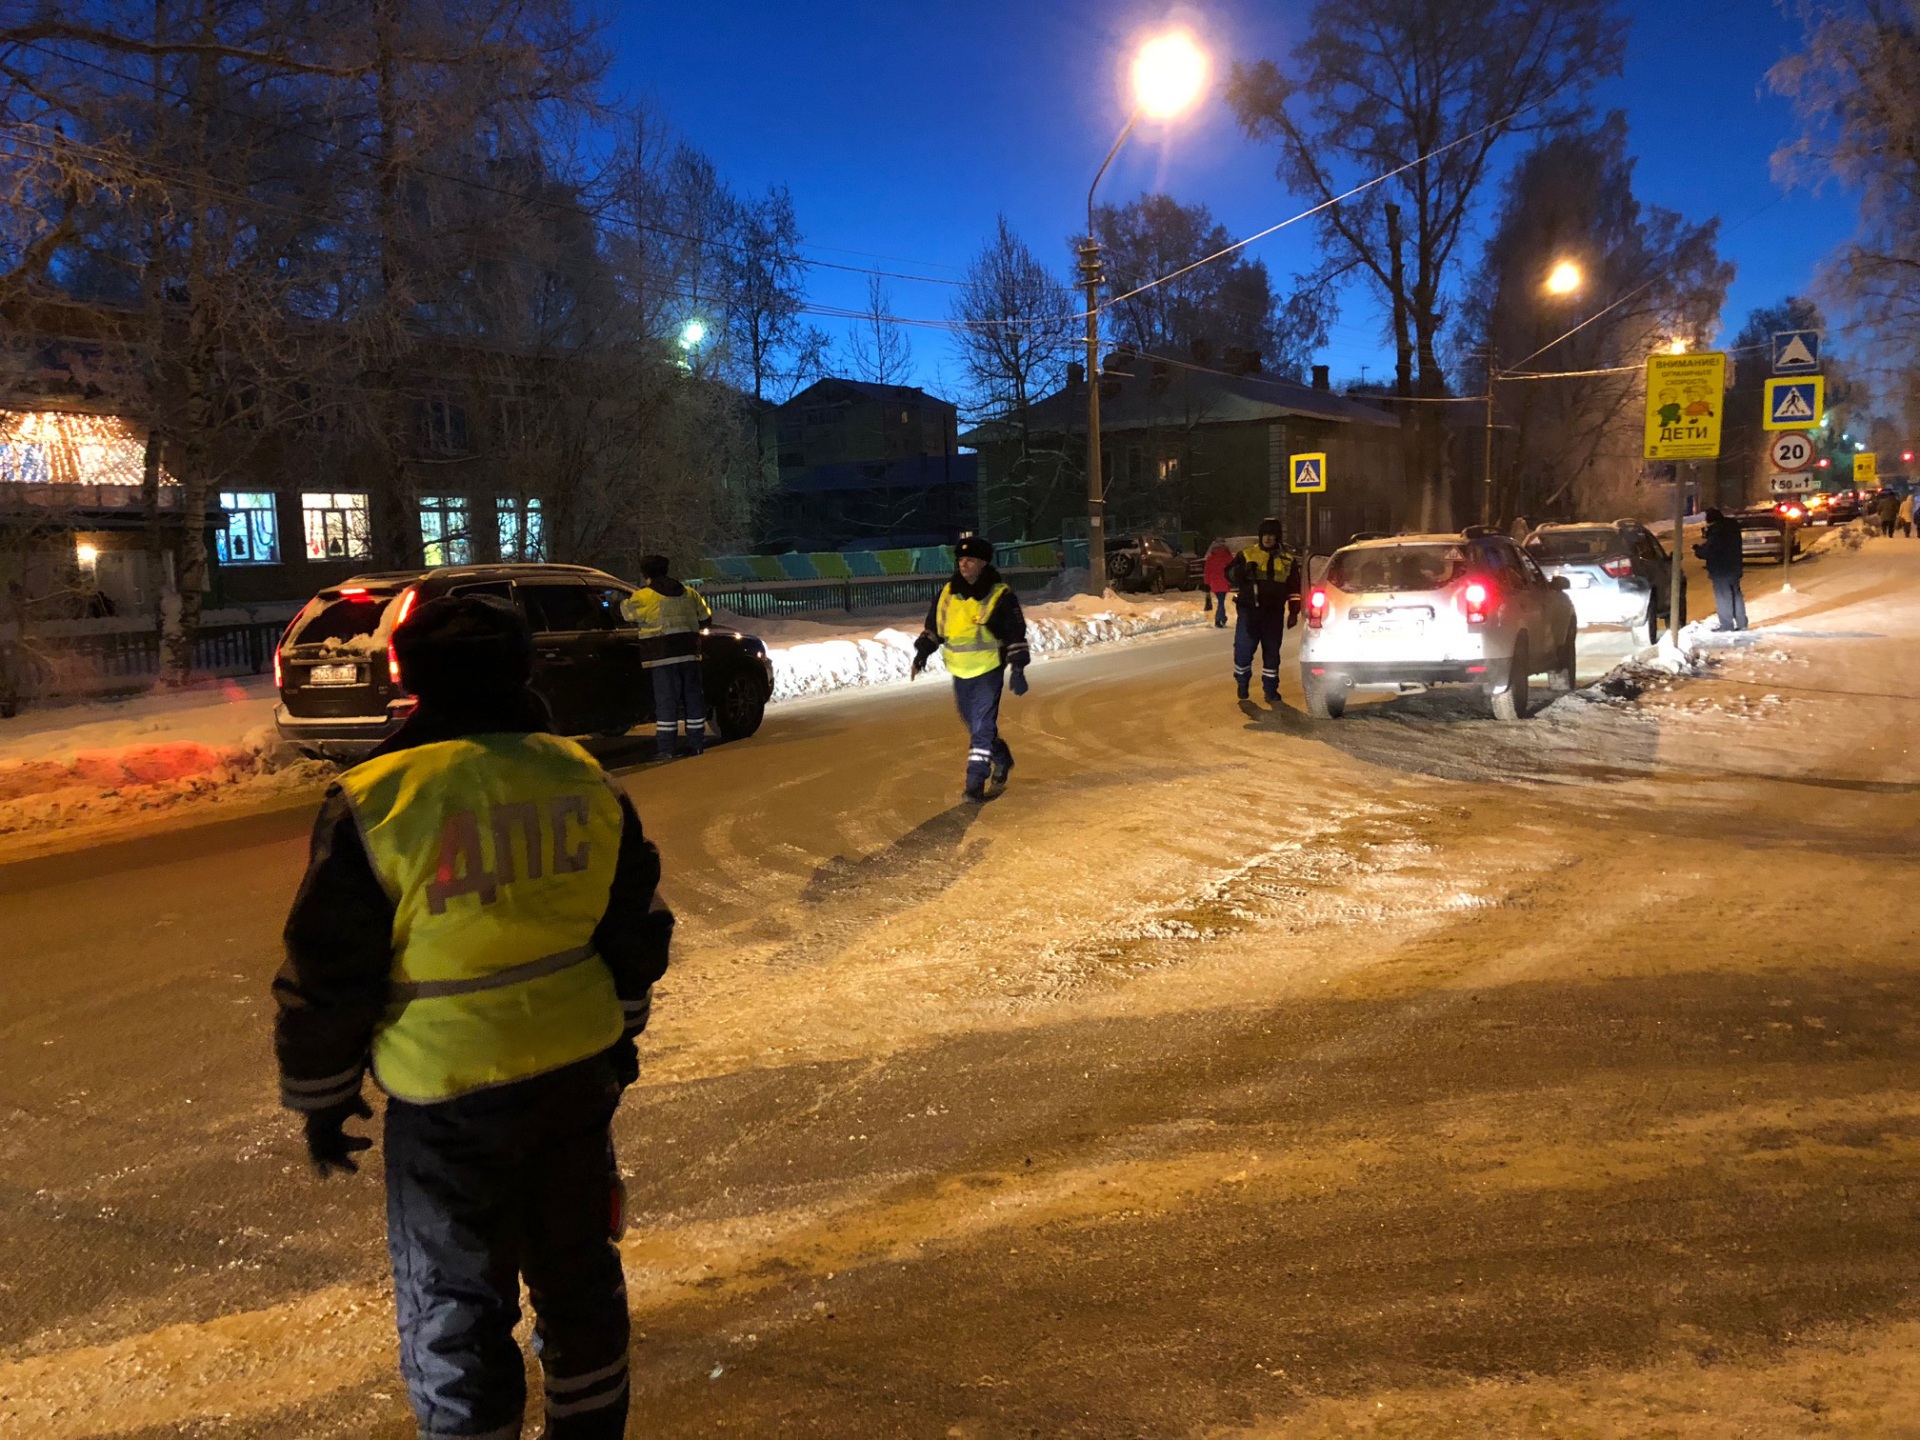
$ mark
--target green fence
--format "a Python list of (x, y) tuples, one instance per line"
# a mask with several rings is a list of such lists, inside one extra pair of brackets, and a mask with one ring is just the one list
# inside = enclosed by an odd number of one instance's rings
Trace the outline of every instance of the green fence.
[[(949, 573), (890, 576), (855, 576), (836, 580), (749, 582), (715, 579), (695, 582), (701, 594), (715, 607), (741, 616), (760, 617), (814, 613), (846, 613), (929, 604), (949, 577)], [(1028, 594), (1045, 588), (1060, 572), (1056, 569), (1009, 568), (1002, 571), (1003, 578), (1016, 593)]]

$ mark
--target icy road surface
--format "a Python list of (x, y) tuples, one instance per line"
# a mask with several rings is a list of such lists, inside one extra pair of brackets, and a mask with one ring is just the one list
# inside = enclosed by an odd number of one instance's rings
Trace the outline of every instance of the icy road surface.
[[(1009, 795), (980, 810), (956, 806), (964, 741), (938, 682), (795, 703), (757, 740), (626, 779), (665, 857), (682, 942), (617, 1131), (637, 1213), (625, 1250), (635, 1316), (635, 1435), (1066, 1436), (1896, 1435), (1919, 1414), (1920, 946), (1914, 926), (1920, 542), (1880, 541), (1749, 581), (1766, 626), (1702, 676), (1657, 680), (1637, 698), (1563, 699), (1531, 724), (1501, 727), (1463, 697), (1369, 702), (1332, 725), (1232, 700), (1224, 636), (1190, 630), (1046, 664), (1005, 716), (1019, 761)], [(1, 868), (0, 1436), (410, 1438), (394, 1362), (377, 1175), (315, 1183), (272, 1096), (266, 985), (302, 845), (294, 824), (261, 821)]]

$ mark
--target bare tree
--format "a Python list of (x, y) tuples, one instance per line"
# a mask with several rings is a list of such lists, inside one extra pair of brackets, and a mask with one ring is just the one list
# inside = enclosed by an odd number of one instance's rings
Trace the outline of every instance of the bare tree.
[(1070, 293), (1000, 215), (994, 235), (973, 260), (950, 317), (959, 327), (959, 348), (968, 404), (976, 417), (1007, 435), (1013, 442), (1013, 457), (1004, 482), (1010, 507), (1009, 522), (1019, 538), (1029, 538), (1034, 517), (1045, 509), (1066, 467), (1063, 451), (1035, 447), (1032, 405), (1061, 384), (1074, 349), (1075, 306)]
[[(1636, 487), (1641, 466), (1640, 367), (1647, 354), (1679, 340), (1693, 347), (1710, 338), (1734, 269), (1716, 253), (1717, 219), (1694, 225), (1670, 210), (1643, 206), (1634, 195), (1625, 116), (1615, 111), (1594, 127), (1572, 129), (1544, 140), (1520, 160), (1505, 182), (1502, 209), (1462, 306), (1458, 368), (1469, 381), (1484, 387), (1489, 355), (1519, 375), (1496, 384), (1499, 420), (1493, 515), (1539, 515), (1559, 510), (1598, 516), (1603, 498), (1628, 494)], [(1558, 299), (1547, 291), (1547, 277), (1561, 264), (1574, 264), (1582, 280), (1573, 294)]]
[(1827, 266), (1826, 287), (1871, 338), (1889, 391), (1906, 398), (1920, 386), (1920, 192), (1920, 94), (1914, 82), (1920, 71), (1920, 7), (1911, 0), (1799, 0), (1796, 8), (1806, 28), (1805, 49), (1779, 62), (1768, 76), (1774, 88), (1794, 101), (1802, 132), (1775, 155), (1776, 174), (1791, 183), (1816, 187), (1828, 178), (1861, 189), (1860, 227)]
[(727, 252), (727, 330), (732, 343), (733, 364), (742, 385), (758, 400), (787, 373), (787, 361), (807, 336), (802, 324), (804, 263), (799, 254), (800, 234), (791, 198), (785, 187), (774, 187), (760, 200), (739, 205)]
[[(1606, 0), (1319, 0), (1289, 76), (1270, 61), (1235, 66), (1227, 94), (1246, 133), (1278, 143), (1278, 176), (1291, 190), (1327, 208), (1320, 219), (1329, 278), (1358, 272), (1386, 300), (1395, 318), (1400, 393), (1435, 401), (1448, 393), (1440, 347), (1459, 242), (1497, 146), (1507, 135), (1561, 125), (1576, 113), (1585, 90), (1621, 68), (1625, 28)], [(1434, 404), (1416, 407), (1408, 472), (1423, 480), (1423, 523), (1438, 524), (1446, 507), (1444, 439)], [(1349, 187), (1348, 168), (1360, 178), (1394, 177), (1362, 195), (1333, 204)]]
[(848, 366), (855, 377), (878, 384), (903, 385), (908, 383), (913, 373), (911, 345), (898, 321), (892, 317), (892, 306), (889, 294), (878, 274), (868, 278), (868, 300), (859, 320), (849, 329), (847, 337)]

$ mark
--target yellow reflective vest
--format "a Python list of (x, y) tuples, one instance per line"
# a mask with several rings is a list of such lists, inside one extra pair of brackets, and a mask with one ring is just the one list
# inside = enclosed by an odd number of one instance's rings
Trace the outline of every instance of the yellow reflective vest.
[(1009, 588), (1003, 583), (995, 585), (984, 599), (976, 600), (955, 594), (950, 582), (941, 592), (936, 611), (936, 633), (942, 644), (943, 660), (948, 673), (957, 678), (970, 678), (987, 674), (1001, 665), (1002, 642), (985, 628), (995, 608)]
[(699, 593), (687, 587), (675, 595), (664, 594), (648, 585), (636, 590), (621, 604), (622, 617), (635, 624), (642, 638), (664, 640), (654, 657), (643, 662), (647, 669), (660, 664), (685, 663), (699, 659), (698, 635), (702, 625), (712, 617), (711, 608)]
[(366, 761), (341, 777), (373, 869), (395, 905), (390, 1002), (371, 1043), (374, 1077), (386, 1092), (407, 1101), (429, 1103), (554, 1070), (608, 1048), (623, 1032), (623, 1014), (611, 972), (592, 949), (592, 936), (609, 902), (622, 831), (622, 809), (608, 779), (593, 758), (573, 742), (546, 734), (478, 735), (422, 746)]
[(1282, 550), (1266, 551), (1256, 542), (1235, 558), (1240, 574), (1240, 595), (1243, 603), (1250, 601), (1260, 609), (1278, 609), (1293, 590), (1291, 583), (1294, 564), (1292, 557)]

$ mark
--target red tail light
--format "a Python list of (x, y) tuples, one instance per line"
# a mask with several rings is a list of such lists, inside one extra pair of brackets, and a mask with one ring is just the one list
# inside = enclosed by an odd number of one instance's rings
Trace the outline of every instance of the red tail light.
[(273, 669), (273, 681), (276, 692), (283, 687), (283, 669), (281, 653), (277, 645), (272, 657)]
[(1467, 620), (1470, 624), (1485, 623), (1492, 606), (1492, 595), (1489, 587), (1482, 582), (1473, 581), (1466, 586), (1463, 592)]
[(411, 586), (402, 594), (399, 610), (395, 620), (394, 627), (396, 629), (405, 622), (417, 600), (417, 588)]
[(387, 665), (390, 681), (396, 688), (401, 686), (401, 670), (396, 647), (390, 639), (387, 649)]
[(1314, 589), (1309, 595), (1307, 611), (1307, 621), (1310, 629), (1321, 629), (1328, 612), (1328, 597), (1325, 589)]
[(1602, 567), (1606, 574), (1617, 579), (1622, 579), (1631, 577), (1633, 573), (1633, 564), (1630, 558), (1617, 557), (1605, 561)]

